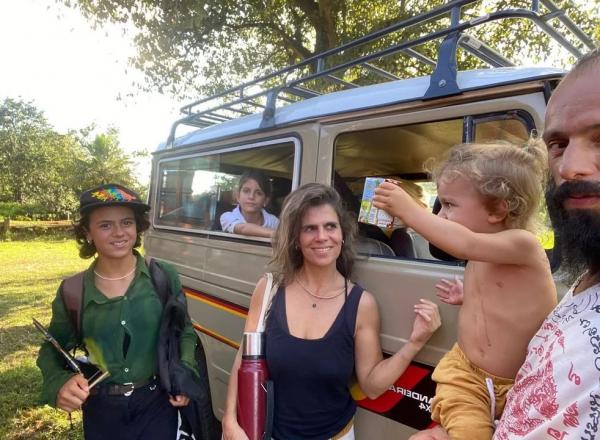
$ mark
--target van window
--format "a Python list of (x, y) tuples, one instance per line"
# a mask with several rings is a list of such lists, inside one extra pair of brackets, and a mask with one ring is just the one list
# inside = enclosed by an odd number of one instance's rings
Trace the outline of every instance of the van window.
[(289, 141), (278, 143), (270, 142), (266, 144), (232, 148), (206, 154), (190, 155), (183, 157), (165, 159), (159, 162), (158, 181), (158, 203), (155, 218), (155, 226), (173, 229), (208, 231), (221, 231), (220, 217), (224, 212), (233, 210), (236, 206), (236, 194), (240, 175), (250, 170), (263, 172), (271, 183), (273, 192), (266, 210), (270, 213), (279, 216), (283, 199), (292, 189), (294, 175), (296, 151), (296, 142)]
[[(428, 169), (431, 165), (431, 159), (441, 158), (453, 146), (462, 142), (504, 140), (517, 143), (525, 141), (534, 127), (532, 119), (522, 112), (506, 112), (497, 114), (472, 116), (432, 122), (343, 133), (336, 138), (335, 147), (333, 185), (342, 197), (347, 207), (358, 219), (365, 177), (389, 177), (404, 181), (408, 192), (432, 210), (437, 197), (436, 185), (430, 179)], [(430, 252), (428, 243), (411, 228), (383, 229), (371, 224), (358, 223), (359, 234), (358, 251), (363, 254), (414, 259), (436, 260)]]

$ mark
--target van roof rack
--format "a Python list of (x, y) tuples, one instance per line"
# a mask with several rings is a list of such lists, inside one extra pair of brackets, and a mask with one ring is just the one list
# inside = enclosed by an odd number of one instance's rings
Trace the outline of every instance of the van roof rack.
[[(400, 79), (397, 75), (373, 64), (374, 61), (394, 55), (401, 54), (433, 70), (428, 90), (422, 99), (430, 99), (457, 94), (461, 92), (457, 82), (457, 51), (459, 47), (491, 67), (515, 66), (513, 62), (479, 39), (465, 32), (470, 29), (490, 22), (507, 19), (528, 19), (576, 58), (583, 56), (582, 48), (592, 50), (595, 46), (594, 41), (588, 36), (551, 0), (532, 0), (530, 9), (516, 8), (503, 10), (462, 21), (462, 8), (479, 0), (453, 0), (437, 8), (402, 21), (306, 59), (300, 62), (211, 96), (193, 102), (179, 109), (185, 116), (173, 123), (165, 148), (172, 148), (177, 128), (184, 125), (202, 129), (226, 121), (262, 111), (261, 127), (273, 126), (277, 104), (289, 104), (336, 91)], [(449, 25), (411, 39), (385, 44), (384, 38), (404, 30), (426, 23), (438, 23), (449, 18)], [(359, 68), (372, 74), (369, 82), (353, 82), (343, 78), (343, 73), (352, 68)], [(418, 51), (417, 47), (430, 42), (439, 40), (438, 57), (434, 60)], [(380, 43), (349, 59), (344, 55), (359, 47), (375, 42)], [(318, 80), (321, 85), (320, 89), (310, 85)], [(540, 12), (540, 4), (546, 9), (545, 13)]]

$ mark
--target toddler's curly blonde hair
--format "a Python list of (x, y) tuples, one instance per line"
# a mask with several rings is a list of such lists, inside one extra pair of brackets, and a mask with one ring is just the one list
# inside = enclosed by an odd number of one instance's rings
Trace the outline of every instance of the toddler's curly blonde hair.
[(493, 211), (497, 209), (498, 203), (504, 201), (507, 206), (506, 225), (510, 228), (526, 229), (534, 232), (537, 226), (535, 214), (540, 206), (547, 174), (547, 149), (542, 140), (536, 136), (532, 136), (524, 145), (518, 145), (503, 141), (488, 143), (459, 144), (450, 150), (447, 158), (435, 166), (432, 176), (437, 185), (442, 179), (452, 179), (460, 176), (471, 180), (484, 199), (487, 208)]

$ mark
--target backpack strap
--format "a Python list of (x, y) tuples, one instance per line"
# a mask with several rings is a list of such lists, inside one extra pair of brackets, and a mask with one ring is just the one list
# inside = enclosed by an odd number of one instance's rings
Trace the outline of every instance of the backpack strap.
[(83, 271), (63, 280), (59, 289), (60, 295), (68, 317), (76, 334), (77, 345), (81, 345), (82, 340), (81, 336), (82, 320), (83, 287), (85, 271)]
[(156, 259), (151, 258), (148, 263), (149, 272), (151, 277), (152, 283), (159, 298), (163, 307), (165, 306), (169, 297), (170, 291), (170, 285), (169, 280), (164, 270), (160, 266)]

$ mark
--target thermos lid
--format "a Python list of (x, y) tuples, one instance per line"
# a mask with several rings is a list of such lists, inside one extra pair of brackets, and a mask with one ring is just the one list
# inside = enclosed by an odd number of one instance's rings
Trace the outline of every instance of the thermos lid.
[(242, 357), (261, 357), (265, 355), (265, 336), (263, 332), (244, 332), (242, 342)]

